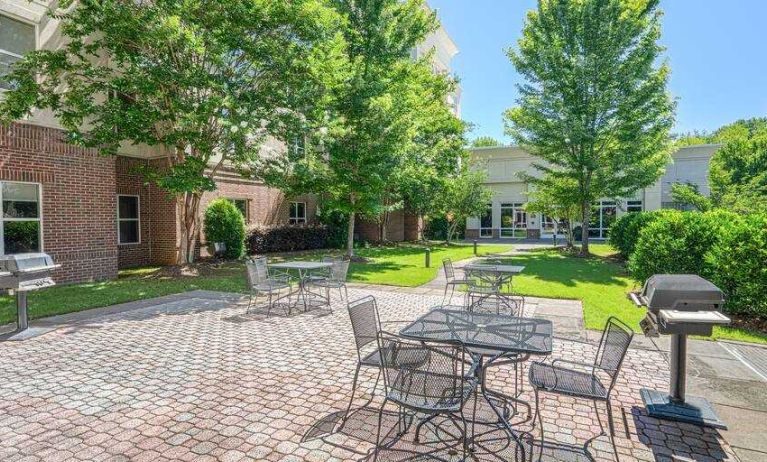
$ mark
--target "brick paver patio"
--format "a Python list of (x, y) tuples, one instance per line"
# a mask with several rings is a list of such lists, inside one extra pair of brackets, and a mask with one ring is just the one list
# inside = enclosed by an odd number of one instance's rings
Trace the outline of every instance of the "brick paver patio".
[[(0, 344), (0, 461), (114, 460), (118, 461), (359, 460), (368, 457), (374, 438), (378, 405), (357, 411), (339, 431), (337, 422), (348, 401), (356, 356), (348, 317), (339, 302), (332, 313), (316, 311), (288, 318), (245, 315), (242, 299), (209, 293), (192, 293), (139, 304), (142, 308), (108, 314), (80, 322), (25, 342)], [(728, 446), (715, 430), (647, 418), (641, 405), (640, 387), (667, 387), (668, 367), (659, 351), (630, 350), (613, 398), (616, 444), (621, 460), (670, 460), (671, 454), (697, 461), (735, 460)], [(549, 460), (586, 460), (583, 445), (601, 432), (592, 403), (543, 393), (542, 410), (547, 443), (542, 454)], [(351, 288), (352, 300), (371, 293), (378, 298), (383, 320), (411, 320), (441, 300), (435, 295)], [(595, 345), (556, 338), (553, 356), (581, 360), (594, 357)], [(409, 432), (378, 460), (400, 460), (410, 455), (404, 450), (438, 447), (429, 443), (416, 447)], [(587, 450), (597, 460), (613, 460), (613, 449), (606, 435), (593, 440)], [(490, 383), (509, 392), (513, 388), (512, 369), (500, 368), (490, 373)], [(477, 453), (481, 460), (511, 460), (514, 451), (508, 448), (498, 456)], [(365, 372), (360, 390), (370, 393), (376, 374)], [(528, 316), (548, 302), (540, 300), (527, 305)], [(529, 422), (520, 422), (517, 428), (539, 435)], [(387, 413), (385, 423), (391, 427), (397, 420)], [(533, 402), (528, 386), (521, 398)], [(515, 420), (529, 420), (524, 411)], [(355, 401), (361, 406), (369, 394)]]

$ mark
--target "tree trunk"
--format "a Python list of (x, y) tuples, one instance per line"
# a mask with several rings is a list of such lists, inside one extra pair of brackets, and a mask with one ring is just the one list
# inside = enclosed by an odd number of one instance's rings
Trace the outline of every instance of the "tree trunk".
[(452, 238), (452, 237), (457, 227), (457, 220), (456, 223), (449, 223), (448, 226), (446, 240), (446, 244), (450, 245)]
[(177, 209), (178, 219), (180, 227), (180, 248), (177, 257), (177, 264), (181, 265), (194, 263), (197, 240), (199, 232), (199, 208), (201, 197), (201, 193), (185, 193), (178, 198)]
[(348, 228), (347, 233), (348, 231), (347, 242), (347, 249), (346, 256), (350, 258), (354, 256), (354, 237), (355, 217), (355, 213), (350, 211), (349, 217)]
[(590, 254), (589, 247), (589, 227), (591, 211), (591, 203), (588, 201), (584, 201), (581, 205), (581, 213), (582, 223), (581, 227), (582, 237), (582, 243), (580, 255), (583, 256), (587, 256)]

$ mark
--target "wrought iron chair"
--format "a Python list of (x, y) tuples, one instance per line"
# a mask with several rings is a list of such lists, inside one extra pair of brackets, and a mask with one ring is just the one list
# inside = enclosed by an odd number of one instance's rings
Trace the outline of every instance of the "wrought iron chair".
[(350, 261), (343, 259), (335, 259), (325, 260), (333, 257), (326, 257), (322, 260), (332, 263), (326, 276), (312, 278), (308, 281), (311, 286), (317, 287), (325, 289), (325, 296), (327, 304), (330, 308), (330, 293), (331, 289), (338, 289), (340, 297), (348, 303), (349, 302), (346, 282)]
[(469, 451), (467, 436), (467, 420), (464, 414), (464, 405), (476, 390), (477, 382), (475, 369), (476, 365), (470, 354), (460, 343), (450, 344), (427, 344), (410, 341), (397, 337), (383, 334), (378, 337), (384, 379), (385, 395), (379, 413), (374, 462), (381, 448), (381, 431), (384, 408), (388, 402), (396, 404), (402, 413), (413, 413), (425, 416), (415, 428), (415, 442), (419, 443), (421, 427), (428, 421), (439, 415), (446, 417), (459, 429), (464, 461)]
[[(537, 418), (541, 427), (541, 444), (543, 448), (544, 434), (542, 417), (540, 413), (539, 392), (548, 392), (593, 400), (598, 421), (603, 434), (605, 434), (597, 407), (597, 402), (602, 401), (606, 403), (611, 441), (614, 445), (614, 429), (610, 396), (634, 334), (633, 330), (615, 317), (610, 317), (607, 322), (593, 363), (586, 363), (561, 359), (554, 360), (549, 364), (541, 362), (532, 362), (529, 371), (529, 380), (535, 391), (536, 409), (533, 421)], [(560, 364), (574, 366), (581, 369), (560, 366)]]
[[(461, 285), (466, 285), (468, 286), (471, 281), (465, 277), (458, 278), (451, 259), (447, 258), (443, 260), (443, 267), (446, 278), (446, 283), (442, 303), (444, 305), (449, 304), (453, 297), (455, 291), (455, 287)], [(448, 299), (448, 289), (450, 289), (450, 295)]]
[[(343, 419), (344, 423), (348, 419), (353, 402), (361, 367), (369, 367), (378, 369), (378, 374), (372, 391), (377, 388), (381, 373), (382, 357), (378, 340), (383, 331), (377, 307), (377, 302), (373, 296), (368, 296), (350, 303), (348, 309), (352, 327), (358, 359), (355, 371), (352, 387), (352, 394)], [(423, 361), (427, 355), (410, 358), (416, 361)], [(372, 392), (371, 396), (363, 407), (368, 406), (372, 400)], [(387, 334), (392, 336), (395, 334)]]
[[(286, 296), (279, 296), (282, 290), (288, 289), (288, 298), (292, 290), (292, 286), (288, 275), (270, 275), (266, 257), (260, 258), (246, 260), (247, 282), (250, 294), (249, 302), (246, 313), (250, 313), (251, 308), (255, 302), (257, 307), (257, 304), (259, 295), (263, 294), (268, 297), (267, 304), (267, 316), (269, 316), (275, 303)], [(289, 303), (287, 306), (287, 313), (290, 314), (291, 309)], [(274, 299), (274, 294), (278, 294), (278, 298)]]
[(499, 275), (495, 266), (485, 265), (471, 265), (464, 268), (469, 282), (467, 293), (467, 308), (469, 312), (478, 311), (483, 311), (494, 312), (497, 314), (505, 314), (516, 315), (517, 309), (517, 305), (514, 300), (502, 293), (502, 280)]

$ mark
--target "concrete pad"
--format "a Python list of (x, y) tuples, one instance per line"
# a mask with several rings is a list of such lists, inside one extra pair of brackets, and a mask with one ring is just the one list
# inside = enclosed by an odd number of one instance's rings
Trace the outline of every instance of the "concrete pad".
[(767, 452), (763, 452), (755, 451), (737, 447), (733, 447), (734, 452), (740, 460), (740, 462), (764, 462), (767, 458)]
[(541, 301), (537, 305), (536, 313), (543, 315), (550, 315), (560, 317), (565, 317), (581, 319), (583, 318), (583, 311), (580, 303), (574, 304), (557, 304)]
[(730, 359), (717, 357), (693, 355), (688, 355), (688, 375), (698, 377), (717, 379), (723, 378), (736, 380), (755, 381), (759, 381), (762, 379), (748, 367), (740, 361), (734, 358)]
[(725, 439), (733, 446), (755, 451), (759, 451), (763, 453), (767, 453), (767, 437), (765, 437), (765, 423), (767, 420), (767, 413), (755, 411), (738, 407), (719, 405), (717, 411), (722, 419), (728, 423), (729, 430), (721, 432)]
[(706, 398), (716, 406), (720, 405), (724, 405), (747, 408), (762, 412), (767, 412), (767, 395), (764, 383), (756, 381), (751, 381), (735, 380), (723, 378), (711, 378), (695, 377), (689, 376), (687, 382), (687, 393), (690, 395), (702, 396)]
[(733, 359), (731, 354), (717, 342), (713, 341), (699, 340), (688, 340), (688, 354), (693, 355), (727, 359)]

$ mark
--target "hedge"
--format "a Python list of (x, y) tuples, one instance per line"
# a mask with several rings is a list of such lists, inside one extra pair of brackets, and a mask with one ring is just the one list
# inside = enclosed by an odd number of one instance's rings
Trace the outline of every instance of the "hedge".
[(767, 215), (754, 214), (723, 228), (719, 239), (706, 256), (706, 266), (711, 280), (727, 294), (726, 312), (767, 319)]
[(226, 245), (226, 250), (223, 257), (234, 259), (239, 258), (244, 254), (245, 228), (244, 218), (233, 202), (227, 199), (216, 199), (209, 204), (205, 211), (204, 218), (204, 232), (206, 240), (209, 244), (218, 242), (222, 242)]
[(662, 214), (662, 211), (645, 211), (628, 213), (622, 216), (615, 221), (610, 228), (609, 232), (608, 243), (618, 250), (619, 254), (624, 260), (628, 260), (633, 252), (639, 238), (639, 234), (642, 229), (651, 223), (654, 219)]
[(665, 211), (641, 230), (634, 250), (629, 259), (629, 270), (638, 281), (643, 281), (654, 274), (671, 273), (691, 273), (706, 276), (705, 258), (706, 254), (718, 240), (724, 228), (741, 219), (737, 214), (724, 211), (717, 211), (704, 213), (696, 212)]
[(327, 227), (321, 226), (279, 226), (281, 227), (263, 228), (254, 228), (250, 230), (248, 238), (248, 250), (250, 254), (259, 254), (275, 252), (283, 252), (309, 250), (328, 248), (328, 244), (330, 233)]

